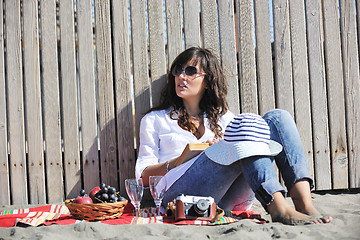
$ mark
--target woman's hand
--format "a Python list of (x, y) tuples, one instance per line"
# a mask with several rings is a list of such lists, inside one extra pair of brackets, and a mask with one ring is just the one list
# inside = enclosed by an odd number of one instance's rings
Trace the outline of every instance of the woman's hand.
[(209, 143), (210, 146), (220, 141), (222, 139), (218, 138), (212, 138), (214, 139), (209, 139), (203, 142), (204, 143)]

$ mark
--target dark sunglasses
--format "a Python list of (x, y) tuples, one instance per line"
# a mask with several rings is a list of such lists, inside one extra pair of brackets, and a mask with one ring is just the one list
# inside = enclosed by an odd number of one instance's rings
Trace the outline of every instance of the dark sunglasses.
[(177, 65), (173, 68), (172, 75), (175, 76), (180, 76), (184, 71), (187, 76), (195, 76), (197, 74), (205, 74), (207, 73), (199, 72), (198, 73), (198, 69), (194, 66), (188, 66), (184, 68), (183, 69), (182, 65)]

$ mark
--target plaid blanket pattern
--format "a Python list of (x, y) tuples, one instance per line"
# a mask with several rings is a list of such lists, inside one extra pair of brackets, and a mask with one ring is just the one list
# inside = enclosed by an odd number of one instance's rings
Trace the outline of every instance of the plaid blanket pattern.
[[(32, 208), (5, 210), (0, 211), (0, 227), (28, 226), (50, 225), (53, 224), (66, 225), (79, 223), (85, 221), (74, 219), (65, 205), (47, 205), (43, 206)], [(258, 223), (266, 222), (262, 219), (260, 214), (251, 211), (237, 212), (233, 212), (231, 217), (229, 216), (224, 216), (220, 217), (213, 223), (207, 221), (191, 220), (185, 220), (176, 222), (172, 219), (169, 219), (163, 216), (155, 216), (156, 208), (150, 208), (142, 209), (140, 217), (134, 217), (132, 213), (133, 207), (130, 203), (124, 208), (124, 213), (120, 218), (101, 221), (102, 223), (114, 225), (125, 224), (164, 224), (187, 225), (216, 225), (233, 223), (246, 218), (251, 219)]]

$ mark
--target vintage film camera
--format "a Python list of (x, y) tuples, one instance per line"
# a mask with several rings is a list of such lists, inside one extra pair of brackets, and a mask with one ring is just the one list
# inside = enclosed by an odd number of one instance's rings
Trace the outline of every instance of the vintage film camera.
[(213, 198), (211, 197), (191, 196), (182, 194), (177, 197), (176, 200), (175, 217), (175, 221), (187, 219), (195, 220), (203, 220), (208, 221), (214, 219), (216, 216), (216, 204)]

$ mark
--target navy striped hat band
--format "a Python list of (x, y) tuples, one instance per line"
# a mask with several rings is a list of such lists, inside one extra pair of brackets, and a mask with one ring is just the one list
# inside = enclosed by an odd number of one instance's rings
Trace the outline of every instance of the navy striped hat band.
[(269, 144), (270, 138), (270, 129), (268, 125), (264, 119), (260, 116), (255, 114), (249, 113), (245, 113), (235, 117), (229, 124), (226, 129), (224, 136), (224, 141), (229, 142), (238, 142), (242, 141), (253, 142), (261, 142)]

